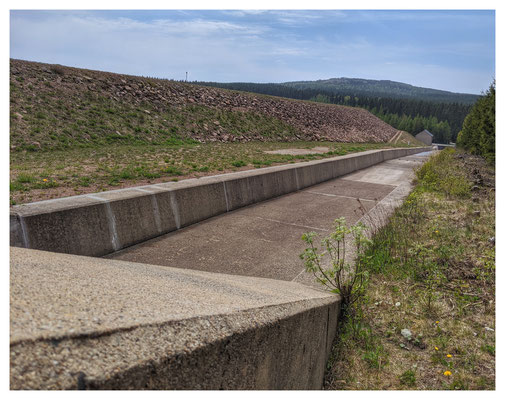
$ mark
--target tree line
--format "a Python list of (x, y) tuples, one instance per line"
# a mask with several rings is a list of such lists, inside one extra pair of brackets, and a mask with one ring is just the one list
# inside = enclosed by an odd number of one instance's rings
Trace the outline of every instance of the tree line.
[(496, 92), (494, 80), (486, 92), (484, 96), (479, 99), (468, 114), (464, 121), (462, 129), (459, 133), (457, 139), (457, 145), (474, 154), (480, 155), (486, 158), (489, 162), (494, 162), (495, 158), (495, 96)]

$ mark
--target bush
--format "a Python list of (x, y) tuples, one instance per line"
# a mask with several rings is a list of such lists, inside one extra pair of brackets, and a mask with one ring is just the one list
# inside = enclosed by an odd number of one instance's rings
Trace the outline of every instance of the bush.
[[(370, 245), (371, 241), (366, 237), (364, 232), (366, 227), (361, 223), (351, 227), (347, 227), (345, 218), (341, 217), (334, 221), (334, 232), (320, 241), (325, 250), (320, 253), (317, 247), (314, 246), (314, 240), (318, 235), (314, 232), (304, 233), (301, 238), (309, 245), (299, 257), (304, 261), (307, 272), (312, 272), (318, 282), (325, 286), (333, 292), (339, 294), (342, 298), (342, 306), (345, 311), (362, 296), (367, 281), (368, 273), (364, 268), (364, 264), (363, 253), (366, 247)], [(353, 263), (346, 262), (346, 238), (351, 235), (356, 251), (356, 257)], [(325, 263), (323, 259), (328, 255), (329, 261)]]
[(465, 149), (471, 153), (483, 156), (490, 162), (494, 162), (495, 158), (495, 82), (493, 82), (483, 97), (479, 99), (465, 119), (463, 124), (463, 128), (459, 133), (457, 139), (457, 145)]

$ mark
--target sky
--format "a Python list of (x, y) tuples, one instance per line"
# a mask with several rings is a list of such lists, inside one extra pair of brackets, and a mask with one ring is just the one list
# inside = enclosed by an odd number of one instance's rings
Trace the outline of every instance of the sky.
[(188, 80), (228, 82), (278, 82), (325, 79), (339, 77), (393, 80), (419, 86), (465, 93), (479, 94), (488, 88), (495, 75), (495, 11), (485, 11), (345, 10), (209, 10), (55, 11), (11, 10), (10, 15), (10, 58), (21, 59), (129, 74), (184, 80), (187, 70)]

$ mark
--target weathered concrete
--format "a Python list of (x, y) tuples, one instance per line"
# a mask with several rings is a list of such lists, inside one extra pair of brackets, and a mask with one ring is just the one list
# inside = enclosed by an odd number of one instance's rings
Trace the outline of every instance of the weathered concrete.
[(314, 231), (325, 237), (332, 231), (334, 218), (344, 217), (350, 225), (361, 220), (371, 227), (376, 228), (383, 225), (393, 210), (410, 191), (415, 168), (423, 162), (426, 156), (408, 156), (400, 159), (393, 159), (318, 185), (230, 212), (106, 256), (114, 259), (205, 271), (296, 281), (315, 286), (313, 275), (304, 273), (299, 256), (306, 246), (301, 239), (302, 233)]
[[(156, 234), (174, 226), (178, 231), (109, 255), (119, 260), (100, 259), (11, 247), (11, 389), (18, 389), (143, 389), (317, 389), (321, 386), (325, 365), (335, 333), (340, 301), (338, 297), (306, 286), (313, 284), (313, 277), (303, 271), (298, 255), (303, 248), (300, 235), (312, 229), (323, 234), (330, 232), (333, 218), (345, 216), (350, 224), (362, 220), (384, 223), (382, 218), (409, 193), (414, 167), (422, 163), (427, 155), (392, 159), (395, 153), (386, 153), (390, 160), (366, 169), (356, 168), (375, 161), (385, 155), (365, 159), (348, 157), (335, 164), (323, 162), (294, 169), (289, 166), (277, 167), (262, 179), (253, 171), (227, 176), (211, 177), (196, 186), (188, 181), (182, 182), (177, 191), (164, 184), (62, 200), (58, 202), (33, 203), (22, 215), (15, 215), (11, 223), (12, 239), (27, 244), (34, 238), (40, 241), (51, 239), (42, 229), (35, 236), (29, 229), (38, 226), (26, 224), (28, 219), (50, 224), (50, 216), (66, 212), (72, 216), (76, 209), (94, 207), (108, 223), (100, 226), (116, 249), (141, 241), (143, 236)], [(75, 216), (70, 227), (51, 228), (63, 244), (53, 244), (69, 251), (73, 247), (66, 236), (74, 233), (85, 238), (85, 222)], [(303, 185), (345, 171), (357, 172), (304, 189)], [(302, 190), (241, 209), (268, 196), (277, 196), (294, 187)], [(200, 207), (194, 196), (210, 197), (207, 204)], [(184, 201), (192, 205), (186, 211), (178, 209)], [(84, 252), (91, 242), (80, 245)], [(223, 215), (211, 216), (218, 209)], [(246, 182), (257, 188), (252, 192)]]
[(340, 301), (338, 297), (297, 283), (210, 273), (39, 251), (11, 247), (11, 310), (10, 389), (319, 389), (322, 383), (326, 361), (335, 335)]
[(168, 183), (145, 186), (45, 201), (11, 207), (11, 246), (90, 256), (102, 256), (223, 213), (309, 187), (390, 159), (418, 153), (426, 148), (402, 148), (400, 149), (374, 150), (321, 160), (273, 167)]

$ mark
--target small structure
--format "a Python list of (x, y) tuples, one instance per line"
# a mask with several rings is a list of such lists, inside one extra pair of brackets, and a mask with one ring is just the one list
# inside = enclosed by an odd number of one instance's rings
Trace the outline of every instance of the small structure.
[(424, 130), (416, 135), (415, 138), (420, 141), (426, 144), (426, 145), (430, 145), (432, 144), (433, 136), (427, 129)]
[(437, 150), (444, 150), (446, 148), (451, 147), (453, 148), (457, 146), (454, 143), (446, 144), (433, 143), (432, 145), (434, 148), (435, 146)]

